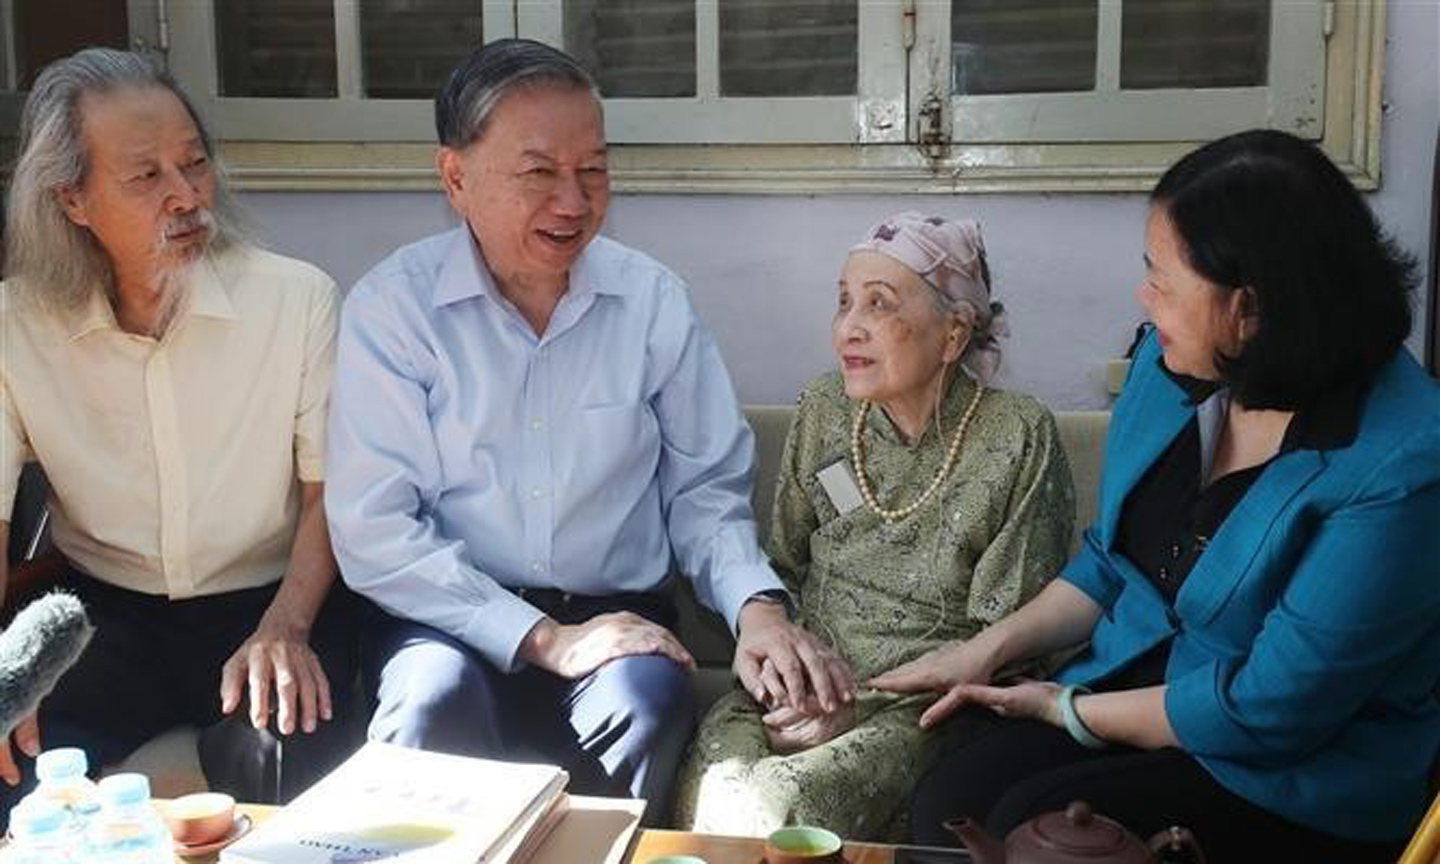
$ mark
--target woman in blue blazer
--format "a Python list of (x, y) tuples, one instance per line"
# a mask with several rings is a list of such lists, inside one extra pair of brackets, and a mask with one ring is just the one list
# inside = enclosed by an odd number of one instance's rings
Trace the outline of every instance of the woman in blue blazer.
[[(948, 646), (869, 683), (881, 689), (942, 693), (920, 722), (932, 726), (968, 704), (952, 721), (960, 744), (917, 786), (911, 827), (919, 843), (954, 843), (939, 823), (960, 814), (979, 819), (997, 833), (1080, 798), (1144, 836), (1176, 823), (1192, 829), (1212, 860), (1392, 861), (1425, 809), (1440, 730), (1440, 389), (1404, 350), (1415, 265), (1386, 239), (1359, 194), (1317, 148), (1283, 132), (1257, 131), (1226, 137), (1188, 155), (1168, 171), (1154, 191), (1146, 228), (1146, 276), (1137, 294), (1153, 326), (1138, 350), (1110, 426), (1097, 521), (1085, 534), (1081, 552), (1035, 600), (966, 643)], [(1052, 681), (997, 684), (999, 669), (1079, 646)]]

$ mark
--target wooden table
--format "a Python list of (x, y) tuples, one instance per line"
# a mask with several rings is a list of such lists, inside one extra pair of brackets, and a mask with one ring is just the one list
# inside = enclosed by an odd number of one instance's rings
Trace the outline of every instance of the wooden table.
[[(642, 829), (627, 860), (628, 864), (643, 864), (658, 856), (685, 854), (699, 856), (709, 864), (762, 864), (764, 844), (762, 839), (701, 834), (681, 831)], [(846, 842), (844, 855), (846, 864), (892, 864), (895, 847), (881, 844)], [(240, 809), (258, 821), (262, 821), (278, 809), (271, 806), (245, 804)], [(175, 859), (178, 864), (215, 864), (218, 860), (218, 852), (207, 855)]]
[[(629, 858), (629, 864), (643, 864), (658, 856), (687, 854), (703, 858), (709, 864), (760, 864), (763, 858), (764, 843), (762, 839), (699, 834), (688, 832), (647, 829), (642, 831)], [(846, 842), (844, 856), (847, 864), (892, 864), (895, 847), (886, 845)]]

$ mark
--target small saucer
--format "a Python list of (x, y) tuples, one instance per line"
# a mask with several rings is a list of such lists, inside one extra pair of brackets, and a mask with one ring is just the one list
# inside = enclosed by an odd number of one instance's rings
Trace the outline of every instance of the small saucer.
[(248, 814), (240, 813), (236, 815), (230, 831), (223, 837), (205, 844), (186, 845), (178, 843), (173, 843), (173, 850), (179, 857), (190, 857), (204, 855), (219, 851), (231, 844), (246, 834), (253, 826), (253, 821)]

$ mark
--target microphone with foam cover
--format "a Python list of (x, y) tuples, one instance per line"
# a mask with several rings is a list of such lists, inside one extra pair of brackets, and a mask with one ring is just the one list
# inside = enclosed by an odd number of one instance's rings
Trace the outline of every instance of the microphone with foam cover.
[(93, 634), (93, 629), (79, 600), (69, 593), (53, 592), (38, 599), (19, 612), (0, 636), (0, 736), (7, 736), (22, 719), (35, 711), (42, 699), (49, 694), (60, 677), (79, 657)]

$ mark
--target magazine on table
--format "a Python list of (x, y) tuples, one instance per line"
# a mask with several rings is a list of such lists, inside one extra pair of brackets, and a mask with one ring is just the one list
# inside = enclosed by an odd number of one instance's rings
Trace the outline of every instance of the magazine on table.
[(569, 775), (557, 766), (506, 762), (422, 751), (370, 741), (341, 765), (220, 855), (222, 864), (363, 864), (370, 861), (463, 864), (520, 864), (564, 817), (569, 805), (563, 793)]

